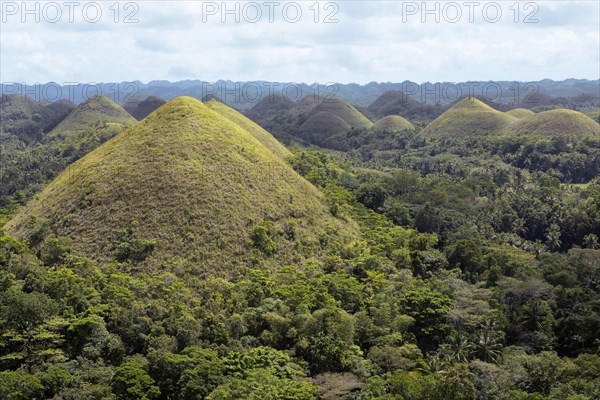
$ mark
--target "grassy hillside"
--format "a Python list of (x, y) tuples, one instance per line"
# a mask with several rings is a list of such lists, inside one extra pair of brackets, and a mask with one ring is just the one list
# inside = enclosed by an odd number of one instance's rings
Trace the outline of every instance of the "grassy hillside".
[(111, 100), (104, 96), (94, 96), (81, 104), (74, 110), (51, 131), (47, 136), (48, 139), (63, 139), (67, 136), (75, 132), (85, 129), (94, 124), (107, 122), (107, 123), (124, 127), (135, 124), (138, 121), (120, 106)]
[(558, 109), (541, 112), (517, 121), (509, 126), (505, 131), (507, 135), (536, 135), (553, 137), (565, 135), (575, 137), (593, 137), (600, 138), (600, 125), (596, 122), (584, 114), (575, 111), (564, 109)]
[(414, 129), (414, 125), (404, 118), (400, 116), (396, 115), (391, 115), (380, 119), (374, 123), (373, 128), (374, 131), (395, 131), (397, 132), (407, 130)]
[(381, 95), (372, 103), (366, 108), (375, 115), (380, 116), (384, 116), (402, 113), (413, 108), (417, 107), (419, 103), (401, 91), (387, 91)]
[(297, 133), (300, 137), (313, 144), (322, 145), (333, 136), (346, 133), (353, 129), (369, 128), (373, 126), (372, 122), (353, 106), (345, 102), (338, 99), (319, 99), (313, 96), (308, 96), (298, 102), (291, 111), (293, 114), (297, 115), (299, 126)]
[(266, 96), (258, 102), (249, 110), (248, 109), (247, 115), (254, 120), (261, 119), (270, 116), (275, 113), (285, 111), (291, 109), (294, 105), (294, 103), (288, 99), (279, 95), (275, 95), (270, 97)]
[(372, 122), (353, 106), (339, 99), (323, 99), (308, 111), (307, 115), (307, 119), (309, 119), (317, 113), (328, 112), (342, 119), (353, 128), (368, 128), (372, 126)]
[(301, 136), (310, 143), (323, 144), (334, 136), (348, 133), (353, 127), (350, 125), (340, 117), (330, 112), (322, 111), (314, 114), (303, 123), (300, 127)]
[(149, 96), (144, 100), (137, 102), (126, 103), (123, 107), (125, 110), (137, 120), (140, 121), (161, 106), (167, 102), (159, 97), (153, 96)]
[(479, 100), (470, 98), (472, 99), (464, 99), (457, 103), (429, 124), (421, 133), (425, 137), (440, 137), (444, 136), (461, 137), (492, 135), (500, 134), (504, 128), (516, 120), (516, 118), (494, 109)]
[(303, 98), (294, 104), (294, 105), (290, 110), (291, 114), (298, 116), (303, 117), (311, 110), (323, 100), (317, 96), (313, 95), (308, 95)]
[(437, 117), (443, 112), (443, 108), (438, 105), (430, 105), (418, 102), (401, 91), (387, 91), (381, 95), (367, 107), (367, 112), (372, 116), (379, 118), (391, 115), (398, 115), (412, 120), (429, 121)]
[(290, 151), (283, 145), (274, 138), (271, 134), (261, 127), (237, 111), (216, 100), (211, 100), (205, 103), (207, 107), (233, 122), (249, 133), (266, 147), (281, 158), (287, 157), (291, 155)]
[(531, 116), (535, 114), (533, 111), (527, 109), (521, 108), (516, 108), (506, 112), (506, 114), (507, 114), (516, 118), (519, 119), (525, 118)]
[[(338, 234), (355, 236), (353, 225), (332, 217), (318, 190), (297, 174), (284, 162), (246, 130), (195, 99), (183, 97), (171, 101), (132, 128), (127, 130), (76, 162), (49, 185), (12, 220), (6, 226), (6, 231), (21, 238), (37, 238), (41, 235), (71, 236), (75, 253), (105, 261), (117, 259), (134, 265), (141, 260), (148, 271), (165, 268), (177, 272), (206, 272), (229, 276), (235, 274), (235, 269), (247, 265), (269, 268), (300, 260), (307, 254), (314, 256), (328, 239)], [(39, 233), (40, 223), (48, 229)]]
[(44, 134), (53, 128), (71, 112), (75, 108), (74, 104), (66, 100), (61, 100), (57, 102), (48, 104), (44, 104), (37, 102), (26, 96), (14, 95), (3, 95), (0, 99), (0, 133), (13, 135), (15, 139), (28, 143), (41, 140)]

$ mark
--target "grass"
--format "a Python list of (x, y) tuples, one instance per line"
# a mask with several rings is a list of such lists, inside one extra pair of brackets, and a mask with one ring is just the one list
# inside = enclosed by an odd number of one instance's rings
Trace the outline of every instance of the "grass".
[(374, 123), (373, 128), (374, 131), (390, 131), (401, 132), (401, 131), (414, 129), (414, 125), (404, 118), (400, 116), (396, 115), (391, 115), (380, 119)]
[(291, 114), (296, 116), (299, 127), (297, 132), (300, 137), (313, 143), (319, 145), (324, 143), (334, 136), (346, 133), (353, 129), (365, 128), (369, 128), (373, 125), (371, 121), (353, 106), (339, 99), (323, 99), (310, 95), (301, 100), (290, 110)]
[(312, 143), (319, 144), (323, 143), (334, 136), (349, 132), (353, 128), (348, 123), (338, 116), (330, 112), (323, 111), (314, 114), (301, 125), (300, 130), (302, 133), (302, 137)]
[(132, 116), (139, 121), (143, 119), (160, 107), (166, 103), (166, 101), (158, 97), (154, 96), (148, 96), (145, 100), (138, 102), (133, 102), (124, 104), (124, 109)]
[[(111, 262), (125, 230), (130, 240), (153, 241), (155, 249), (142, 264), (130, 264), (131, 268), (143, 268), (150, 273), (167, 269), (177, 274), (206, 273), (231, 278), (239, 268), (255, 267), (271, 270), (286, 264), (297, 263), (322, 251), (323, 243), (338, 238), (357, 237), (356, 224), (333, 217), (320, 192), (297, 173), (242, 126), (224, 115), (237, 115), (223, 105), (211, 104), (218, 112), (191, 97), (180, 97), (171, 101), (131, 128), (123, 132), (73, 164), (39, 194), (6, 225), (6, 231), (20, 238), (27, 238), (31, 231), (31, 220), (47, 219), (53, 235), (72, 237), (74, 253), (104, 262)], [(249, 243), (253, 228), (265, 221), (272, 222), (273, 239), (277, 249), (273, 256), (263, 255)]]
[(521, 108), (517, 108), (508, 111), (505, 113), (518, 119), (526, 118), (535, 114), (533, 111), (527, 109)]
[(74, 104), (66, 100), (62, 100), (48, 104), (35, 102), (30, 97), (19, 95), (3, 95), (0, 99), (0, 132), (8, 133), (27, 143), (41, 140), (43, 132), (47, 132), (53, 128), (71, 112), (75, 108)]
[(542, 136), (547, 137), (568, 136), (580, 138), (589, 137), (593, 137), (600, 138), (600, 125), (596, 122), (584, 114), (572, 110), (562, 109), (553, 110), (541, 112), (519, 120), (509, 126), (505, 131), (506, 134), (512, 136)]
[(119, 105), (106, 97), (98, 95), (91, 98), (82, 103), (75, 109), (51, 131), (47, 134), (47, 139), (63, 139), (67, 136), (73, 133), (87, 128), (91, 124), (102, 122), (109, 122), (113, 124), (119, 124), (125, 127), (135, 124), (137, 121)]
[(494, 109), (479, 100), (470, 98), (472, 99), (463, 99), (429, 124), (421, 133), (425, 137), (438, 137), (449, 136), (462, 138), (466, 137), (496, 135), (500, 134), (506, 127), (516, 120), (516, 118)]
[(207, 107), (240, 126), (248, 132), (266, 147), (281, 158), (285, 158), (291, 156), (291, 152), (268, 132), (260, 126), (237, 111), (216, 100), (211, 100), (205, 103)]
[(258, 102), (248, 111), (248, 115), (249, 115), (255, 118), (263, 118), (268, 116), (273, 113), (277, 112), (286, 111), (290, 109), (294, 106), (294, 103), (288, 99), (282, 96), (278, 95), (271, 96), (266, 96)]
[(373, 125), (371, 121), (353, 106), (339, 99), (325, 99), (319, 102), (312, 108), (310, 110), (307, 115), (307, 120), (319, 113), (327, 112), (332, 114), (346, 122), (351, 127), (355, 129), (360, 128), (369, 128)]
[(374, 114), (384, 116), (401, 113), (402, 112), (419, 106), (418, 102), (408, 96), (401, 91), (387, 91), (381, 95), (372, 103), (368, 106), (368, 110)]

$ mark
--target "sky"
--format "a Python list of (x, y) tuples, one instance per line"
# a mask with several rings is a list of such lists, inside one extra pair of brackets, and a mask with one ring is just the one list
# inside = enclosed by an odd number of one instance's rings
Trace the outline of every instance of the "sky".
[(26, 2), (1, 0), (0, 5), (0, 81), (28, 83), (78, 83), (200, 79), (206, 81), (220, 80), (338, 83), (399, 82), (407, 80), (418, 82), (485, 80), (534, 81), (543, 79), (600, 78), (600, 1), (535, 1), (412, 2), (408, 1), (258, 1), (254, 2), (220, 1), (77, 1), (75, 6), (67, 2)]

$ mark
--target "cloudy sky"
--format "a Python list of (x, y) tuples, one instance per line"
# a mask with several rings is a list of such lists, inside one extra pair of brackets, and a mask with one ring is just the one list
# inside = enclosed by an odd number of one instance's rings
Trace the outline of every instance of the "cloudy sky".
[(283, 1), (231, 2), (174, 1), (94, 2), (79, 1), (79, 5), (71, 7), (62, 2), (29, 2), (24, 10), (23, 3), (1, 0), (0, 82), (97, 82), (201, 79), (207, 81), (222, 79), (309, 82), (366, 83), (372, 81), (403, 81), (530, 80), (578, 78), (598, 79), (600, 74), (600, 4), (596, 1), (485, 2), (428, 2), (425, 9), (422, 2), (383, 1), (289, 2)]

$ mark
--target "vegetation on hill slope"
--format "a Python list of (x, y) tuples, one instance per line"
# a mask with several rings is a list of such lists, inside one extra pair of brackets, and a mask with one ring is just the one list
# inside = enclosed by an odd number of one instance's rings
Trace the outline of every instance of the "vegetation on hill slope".
[(126, 103), (123, 106), (124, 109), (137, 120), (140, 121), (154, 111), (166, 103), (166, 101), (158, 97), (154, 96), (148, 96), (145, 100)]
[(414, 125), (404, 118), (400, 116), (396, 115), (389, 115), (378, 120), (374, 123), (373, 128), (374, 131), (401, 131), (414, 129)]
[[(176, 98), (130, 129), (122, 133), (72, 165), (47, 187), (22, 211), (6, 225), (6, 230), (20, 238), (31, 238), (40, 222), (47, 225), (46, 235), (72, 238), (75, 253), (103, 261), (118, 260), (134, 263), (144, 260), (144, 267), (150, 271), (158, 267), (181, 272), (200, 272), (230, 276), (236, 273), (236, 268), (252, 265), (268, 267), (302, 258), (306, 254), (315, 254), (331, 238), (353, 232), (352, 226), (332, 216), (319, 191), (298, 175), (281, 159), (243, 128), (193, 98)], [(226, 107), (215, 103), (213, 107)]]
[[(90, 98), (78, 106), (47, 135), (46, 140), (51, 140), (62, 139), (75, 132), (84, 130), (92, 124), (103, 123), (110, 120), (110, 124), (115, 125), (115, 129), (121, 129), (135, 124), (137, 121), (119, 105), (108, 98), (104, 96), (99, 95)], [(122, 126), (116, 126), (117, 124)]]
[(270, 116), (272, 116), (277, 113), (288, 110), (294, 107), (294, 103), (288, 99), (282, 96), (278, 95), (274, 95), (272, 96), (266, 96), (256, 103), (246, 114), (251, 118), (264, 118)]
[(527, 109), (521, 108), (516, 108), (506, 112), (506, 114), (507, 114), (516, 118), (519, 119), (525, 118), (531, 116), (535, 114), (533, 111)]
[(519, 120), (508, 126), (505, 131), (507, 135), (516, 136), (523, 135), (552, 137), (559, 136), (567, 136), (583, 138), (585, 137), (600, 138), (600, 125), (586, 115), (575, 111), (563, 109), (557, 109), (538, 113)]
[(494, 109), (477, 99), (471, 98), (466, 98), (457, 103), (429, 124), (421, 133), (425, 137), (473, 137), (499, 134), (503, 129), (516, 120), (516, 118)]
[(0, 99), (0, 135), (3, 135), (4, 140), (8, 140), (8, 135), (27, 144), (30, 144), (43, 138), (44, 134), (51, 130), (75, 108), (74, 104), (66, 100), (62, 100), (51, 104), (43, 104), (36, 102), (27, 96), (15, 95), (2, 95)]
[(291, 155), (290, 151), (273, 137), (272, 135), (260, 126), (237, 111), (216, 100), (211, 100), (205, 103), (207, 107), (221, 115), (232, 122), (238, 125), (252, 135), (256, 139), (275, 154), (282, 158), (285, 158)]
[(439, 116), (443, 110), (441, 106), (437, 105), (430, 105), (421, 103), (415, 100), (401, 91), (387, 91), (381, 95), (367, 107), (368, 112), (379, 118), (391, 115), (397, 115), (414, 120), (431, 120)]
[(290, 111), (298, 116), (299, 126), (296, 133), (299, 137), (311, 143), (319, 145), (324, 145), (326, 141), (334, 136), (348, 132), (353, 129), (371, 128), (372, 122), (361, 113), (354, 107), (349, 104), (337, 99), (315, 99), (314, 96), (307, 96), (312, 99), (303, 99)]

